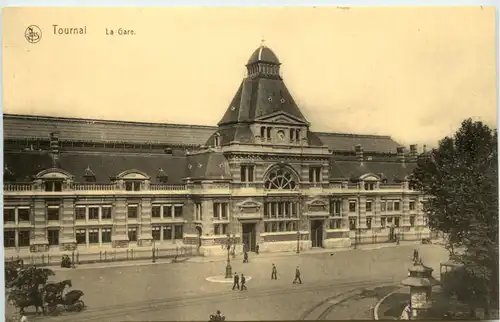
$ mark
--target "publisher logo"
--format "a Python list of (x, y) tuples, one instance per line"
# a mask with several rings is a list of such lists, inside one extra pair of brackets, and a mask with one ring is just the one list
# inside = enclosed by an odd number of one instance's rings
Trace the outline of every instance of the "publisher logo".
[(41, 39), (42, 35), (42, 31), (41, 30), (38, 26), (34, 25), (30, 25), (26, 30), (25, 33), (25, 37), (28, 42), (33, 44), (38, 43)]

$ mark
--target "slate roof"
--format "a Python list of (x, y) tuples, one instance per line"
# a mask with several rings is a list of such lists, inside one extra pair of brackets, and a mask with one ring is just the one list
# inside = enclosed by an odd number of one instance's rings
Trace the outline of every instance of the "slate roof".
[[(187, 172), (187, 160), (185, 156), (176, 156), (157, 154), (152, 155), (127, 153), (109, 153), (69, 152), (60, 154), (57, 167), (66, 171), (73, 175), (75, 182), (85, 182), (85, 173), (88, 168), (95, 174), (95, 181), (103, 183), (110, 182), (110, 177), (113, 177), (126, 170), (134, 169), (144, 172), (150, 176), (152, 184), (160, 182), (157, 177), (160, 169), (169, 177), (167, 183), (181, 183)], [(41, 171), (53, 167), (52, 159), (49, 153), (29, 152), (5, 152), (4, 157), (5, 163), (13, 174), (14, 178), (8, 181), (26, 182), (30, 182), (35, 175)]]
[[(145, 143), (149, 142), (170, 145), (202, 145), (207, 144), (208, 139), (217, 131), (219, 127), (191, 125), (161, 124), (155, 123), (130, 122), (84, 119), (4, 114), (3, 118), (4, 124), (4, 140), (14, 140), (37, 139), (48, 140), (51, 132), (59, 131), (59, 140), (64, 141), (114, 142)], [(396, 153), (396, 147), (401, 146), (388, 136), (363, 135), (351, 134), (316, 132), (311, 132), (332, 151), (354, 151), (354, 146), (358, 144), (362, 145), (366, 153), (372, 152), (385, 153)], [(227, 138), (248, 138), (249, 132), (245, 129), (241, 129), (246, 133), (239, 135), (228, 133)], [(309, 138), (310, 143), (318, 140)]]
[(281, 79), (272, 79), (271, 78), (248, 78), (244, 79), (226, 112), (218, 125), (230, 124), (240, 122), (250, 122), (259, 117), (281, 111), (285, 112), (307, 123), (307, 121), (296, 104), (292, 96), (284, 83)]
[(415, 163), (406, 163), (404, 164), (397, 161), (389, 162), (365, 161), (361, 162), (357, 161), (337, 161), (332, 158), (330, 161), (330, 171), (329, 175), (330, 179), (344, 179), (355, 180), (364, 174), (371, 173), (378, 175), (382, 174), (382, 179), (387, 179), (388, 184), (401, 181), (412, 172), (416, 165)]
[(231, 179), (231, 174), (229, 169), (229, 165), (226, 159), (222, 153), (217, 151), (207, 151), (205, 152), (189, 155), (188, 154), (187, 163), (187, 171), (186, 175), (190, 178), (195, 179), (203, 178), (204, 179), (211, 179), (226, 180)]
[(262, 62), (280, 65), (280, 62), (278, 58), (274, 52), (269, 48), (265, 46), (261, 46), (255, 50), (251, 56), (247, 64), (248, 65), (253, 64), (258, 62)]

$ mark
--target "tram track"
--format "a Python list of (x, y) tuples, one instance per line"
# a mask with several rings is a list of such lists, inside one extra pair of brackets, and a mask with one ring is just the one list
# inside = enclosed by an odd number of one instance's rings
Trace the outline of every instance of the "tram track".
[[(192, 296), (174, 297), (164, 298), (152, 300), (147, 300), (101, 307), (91, 308), (76, 314), (64, 315), (66, 321), (86, 321), (107, 320), (114, 317), (121, 317), (130, 314), (134, 315), (143, 313), (183, 307), (200, 305), (210, 302), (218, 302), (226, 300), (235, 300), (248, 299), (287, 294), (295, 294), (307, 292), (318, 291), (334, 288), (343, 288), (351, 286), (357, 287), (355, 291), (368, 287), (393, 282), (392, 279), (373, 281), (365, 281), (345, 282), (345, 280), (338, 279), (329, 283), (319, 282), (307, 285), (293, 286), (292, 288), (283, 286), (275, 289), (263, 289), (251, 290), (247, 292), (240, 292), (236, 293), (232, 291), (225, 292), (221, 294), (204, 294)], [(334, 295), (337, 297), (350, 292), (350, 291)]]

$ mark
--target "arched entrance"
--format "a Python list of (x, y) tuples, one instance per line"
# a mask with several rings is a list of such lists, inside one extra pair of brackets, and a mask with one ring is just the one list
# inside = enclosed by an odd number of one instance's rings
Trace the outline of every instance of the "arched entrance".
[(200, 226), (196, 226), (196, 229), (198, 233), (198, 248), (201, 247), (202, 243), (201, 237), (202, 235), (202, 227)]

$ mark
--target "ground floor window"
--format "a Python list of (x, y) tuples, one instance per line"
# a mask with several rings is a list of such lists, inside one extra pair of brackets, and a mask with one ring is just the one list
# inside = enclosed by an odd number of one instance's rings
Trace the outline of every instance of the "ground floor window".
[(265, 222), (264, 224), (264, 228), (265, 232), (286, 232), (297, 231), (297, 221), (288, 221), (284, 220), (286, 221), (281, 221)]
[(177, 239), (183, 239), (183, 226), (181, 225), (175, 225), (174, 228), (175, 232), (174, 230), (174, 238)]
[(161, 227), (159, 226), (153, 226), (152, 229), (152, 234), (153, 240), (158, 240), (158, 242), (161, 238)]
[(110, 228), (102, 228), (101, 231), (101, 239), (102, 243), (110, 243), (111, 241), (111, 237), (112, 229)]
[(128, 235), (129, 241), (135, 241), (133, 242), (137, 241), (137, 228), (133, 227), (134, 228), (129, 228), (128, 231)]
[(19, 245), (19, 247), (26, 247), (30, 246), (30, 231), (28, 230), (20, 230), (19, 233), (18, 239)]
[(341, 229), (342, 225), (342, 219), (330, 219), (329, 222), (329, 229)]
[(228, 224), (215, 224), (214, 227), (214, 235), (226, 235), (228, 230)]
[(86, 244), (86, 231), (83, 229), (78, 229), (80, 230), (76, 230), (76, 240), (77, 244)]
[(99, 230), (98, 228), (88, 229), (88, 234), (89, 244), (98, 244), (99, 242)]
[(371, 229), (372, 227), (372, 219), (371, 217), (367, 217), (366, 219), (366, 223), (367, 229)]
[(385, 217), (381, 217), (381, 227), (385, 228), (387, 224), (386, 219)]
[(349, 221), (349, 229), (351, 230), (355, 230), (357, 227), (357, 220), (354, 218), (350, 218)]
[(48, 233), (48, 241), (50, 246), (57, 245), (59, 245), (59, 229), (49, 229), (47, 233)]
[(8, 231), (4, 231), (4, 247), (7, 248), (12, 247), (16, 247), (15, 240), (16, 231), (12, 230), (6, 230)]
[(172, 240), (172, 228), (169, 224), (168, 226), (163, 226), (163, 240)]
[(415, 217), (413, 214), (412, 217), (411, 215), (409, 219), (410, 221), (410, 226), (413, 227), (415, 226)]

